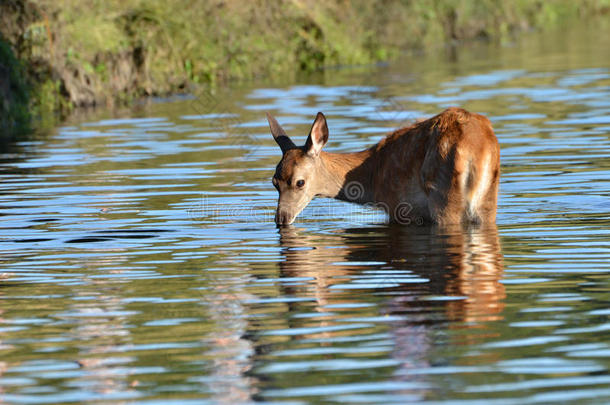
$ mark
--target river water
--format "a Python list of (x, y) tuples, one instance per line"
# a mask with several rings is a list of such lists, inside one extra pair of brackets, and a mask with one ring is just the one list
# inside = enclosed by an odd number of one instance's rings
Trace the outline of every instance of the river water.
[[(336, 69), (288, 83), (259, 83), (155, 103), (120, 112), (101, 111), (17, 143), (2, 145), (0, 160), (0, 401), (8, 403), (55, 403), (84, 402), (161, 404), (176, 403), (370, 403), (381, 404), (414, 402), (462, 404), (603, 403), (610, 401), (610, 283), (610, 24), (598, 21), (548, 34), (523, 34), (517, 41), (500, 46), (480, 43), (411, 56), (388, 66)], [(277, 194), (269, 181), (281, 153), (269, 134), (264, 112), (271, 111), (297, 141), (303, 142), (317, 110), (325, 112), (330, 125), (329, 151), (357, 151), (381, 139), (388, 130), (455, 105), (487, 115), (492, 121), (502, 149), (502, 173), (497, 227), (463, 230), (387, 226), (381, 212), (332, 200), (314, 200), (292, 227), (278, 230), (272, 222)]]

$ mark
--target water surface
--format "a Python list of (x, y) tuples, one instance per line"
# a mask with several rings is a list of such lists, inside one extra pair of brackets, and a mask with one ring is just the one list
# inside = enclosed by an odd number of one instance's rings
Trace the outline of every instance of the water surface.
[[(529, 34), (510, 45), (479, 44), (407, 58), (389, 66), (330, 71), (292, 83), (260, 83), (114, 113), (102, 112), (3, 148), (0, 153), (0, 398), (7, 403), (63, 403), (93, 401), (133, 403), (375, 403), (605, 403), (610, 401), (609, 285), (610, 255), (610, 62), (608, 25), (590, 25), (552, 34)], [(336, 201), (314, 200), (293, 227), (277, 230), (272, 221), (277, 195), (269, 180), (281, 153), (268, 132), (264, 111), (272, 112), (296, 140), (303, 142), (317, 110), (326, 113), (331, 131), (328, 151), (354, 151), (380, 140), (390, 129), (455, 105), (487, 115), (492, 121), (502, 149), (502, 176), (497, 226), (462, 230), (388, 226), (381, 212)]]

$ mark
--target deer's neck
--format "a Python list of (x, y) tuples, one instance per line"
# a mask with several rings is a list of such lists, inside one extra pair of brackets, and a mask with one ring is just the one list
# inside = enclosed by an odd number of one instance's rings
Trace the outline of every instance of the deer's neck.
[(368, 149), (360, 152), (348, 153), (329, 153), (322, 151), (320, 156), (321, 160), (320, 170), (321, 186), (322, 191), (319, 195), (362, 204), (372, 202), (374, 194), (373, 191), (372, 176), (373, 170), (369, 167), (371, 164), (372, 150)]

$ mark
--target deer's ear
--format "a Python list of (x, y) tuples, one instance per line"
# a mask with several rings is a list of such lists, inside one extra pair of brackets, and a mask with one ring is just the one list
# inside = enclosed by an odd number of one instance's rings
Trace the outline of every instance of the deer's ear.
[(329, 132), (327, 124), (326, 119), (323, 113), (318, 112), (313, 124), (305, 145), (305, 151), (309, 154), (313, 156), (317, 156), (327, 142), (329, 136)]
[(296, 148), (296, 146), (288, 136), (284, 130), (279, 124), (275, 118), (268, 113), (266, 113), (267, 119), (269, 124), (270, 130), (276, 142), (280, 147), (283, 153), (290, 149)]

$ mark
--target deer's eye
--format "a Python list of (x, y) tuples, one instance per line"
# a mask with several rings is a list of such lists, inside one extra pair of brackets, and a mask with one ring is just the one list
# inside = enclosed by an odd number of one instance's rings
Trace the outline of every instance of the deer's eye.
[(299, 180), (296, 183), (296, 185), (298, 188), (302, 188), (304, 186), (305, 182), (304, 180)]

